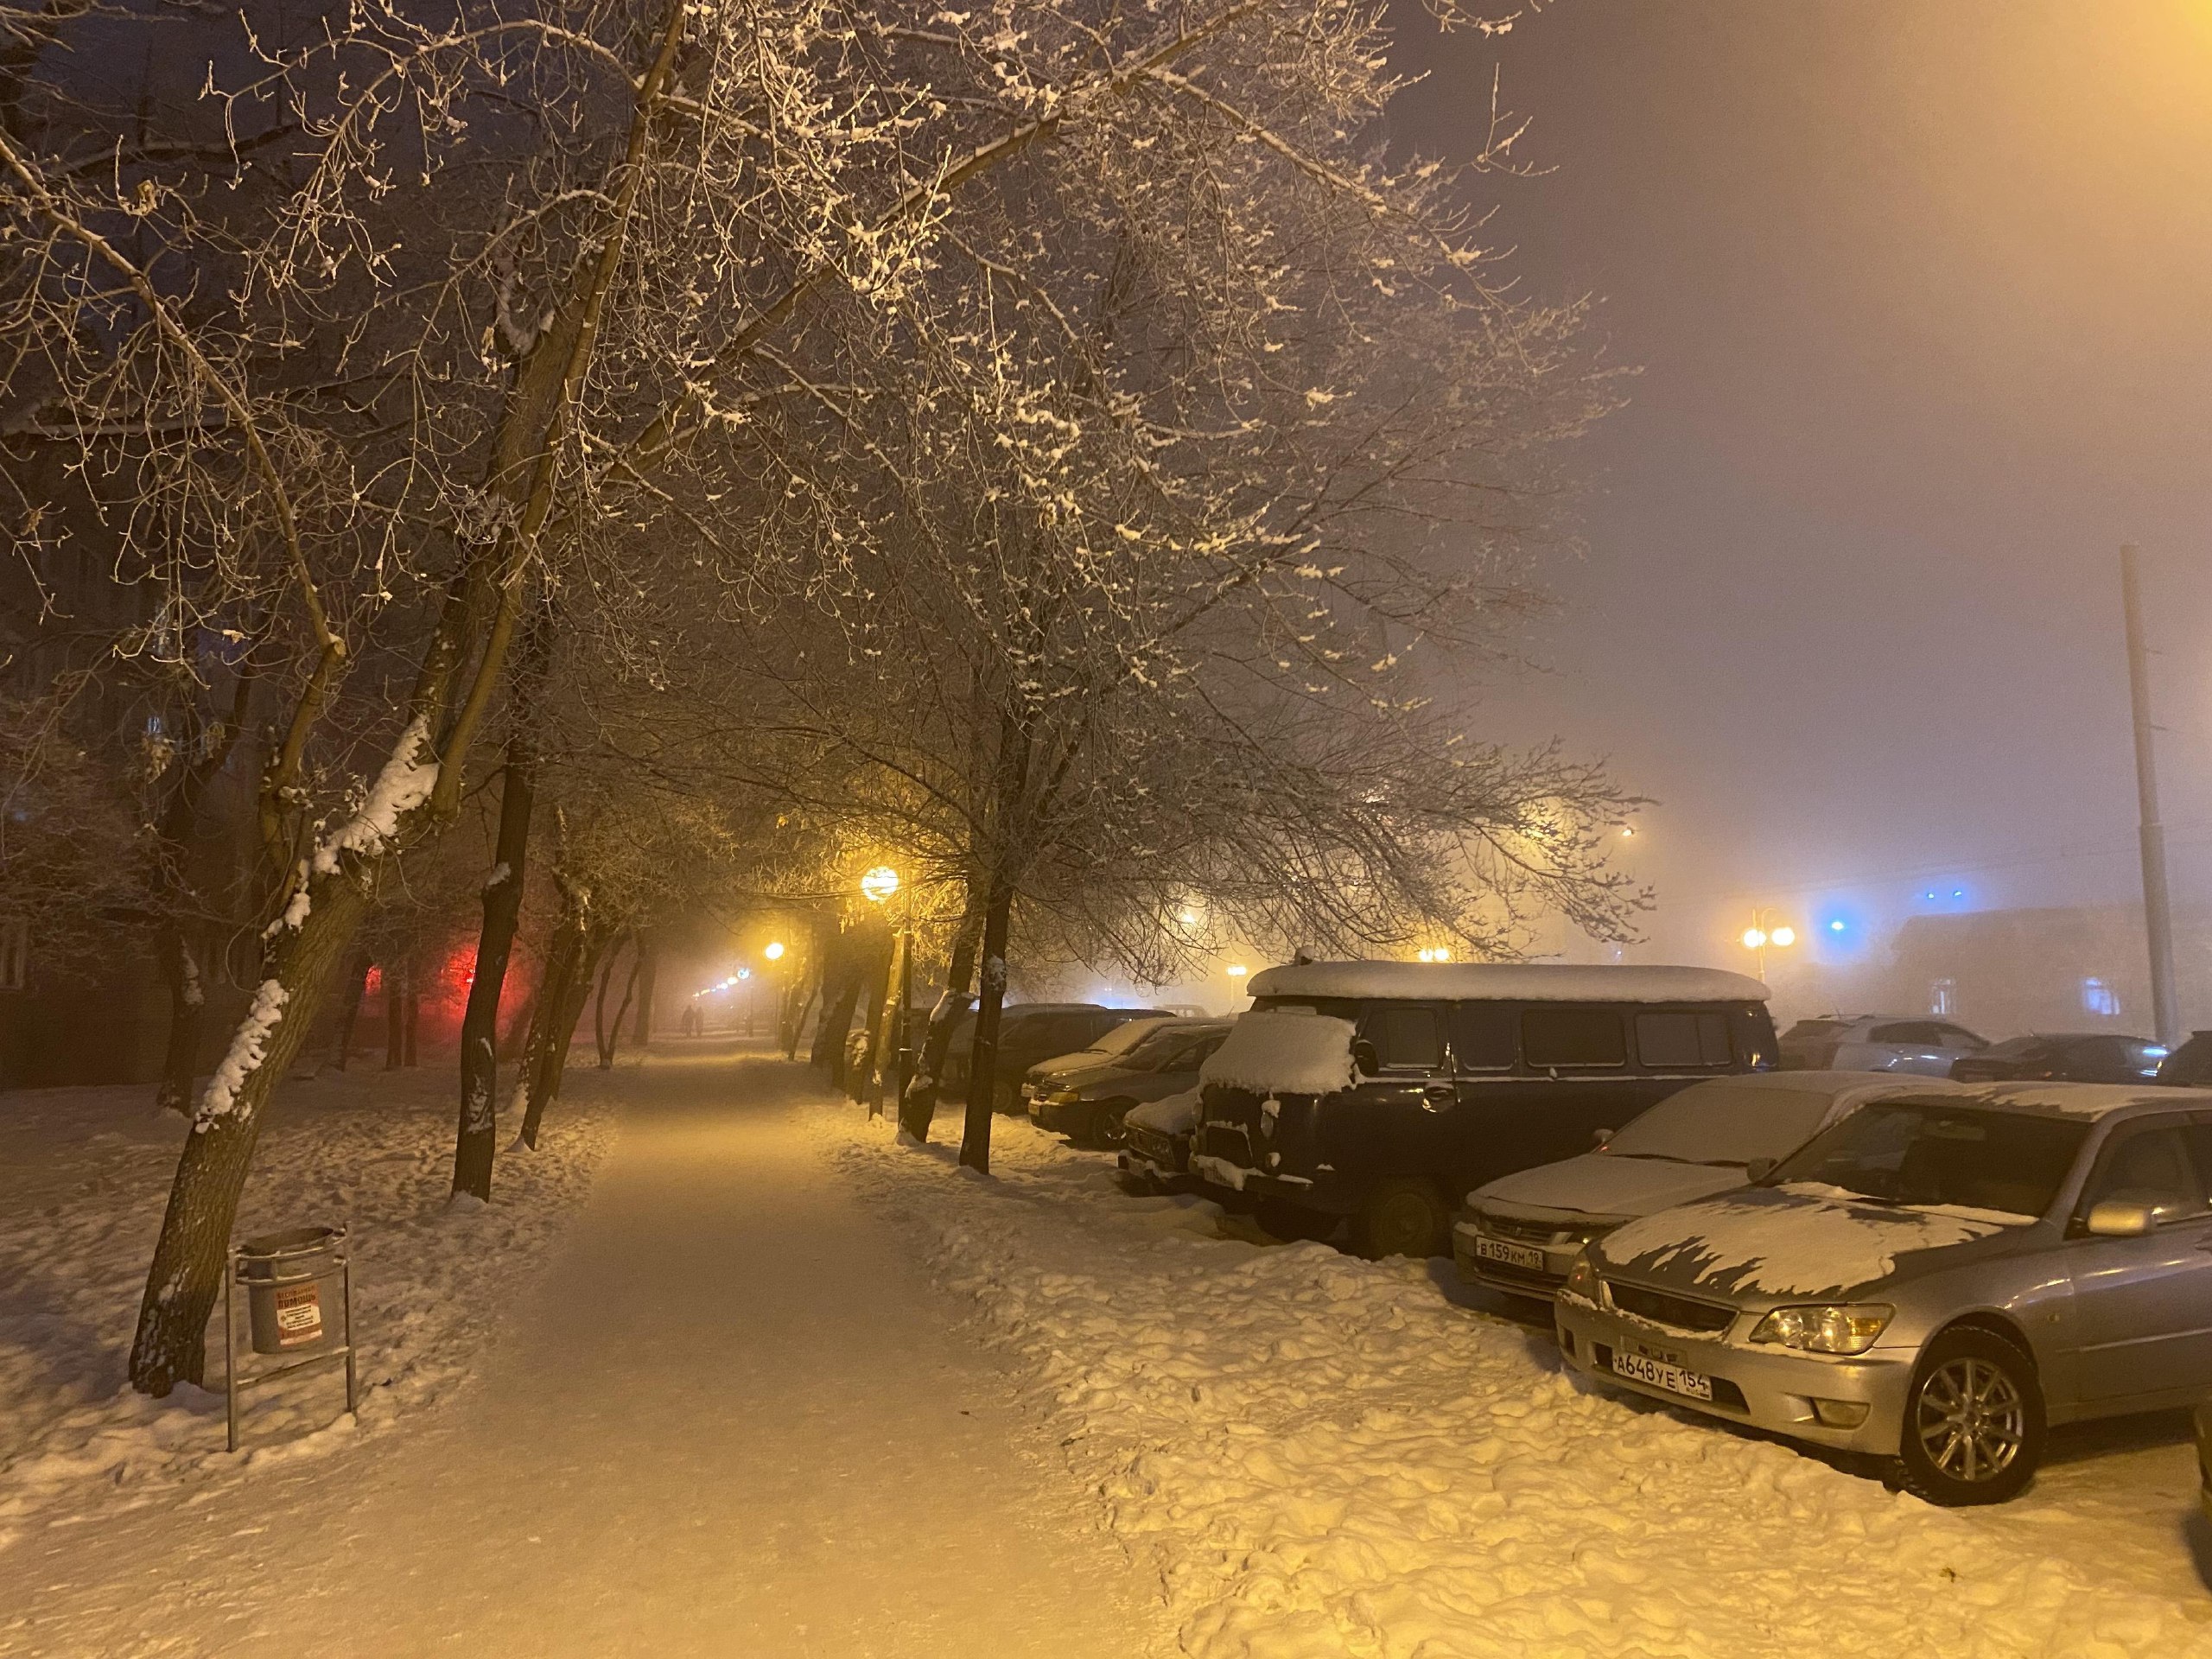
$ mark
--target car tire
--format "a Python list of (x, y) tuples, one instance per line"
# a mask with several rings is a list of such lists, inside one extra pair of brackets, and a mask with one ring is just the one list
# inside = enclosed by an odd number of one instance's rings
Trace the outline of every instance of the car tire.
[(1339, 1217), (1282, 1198), (1259, 1199), (1253, 1210), (1253, 1217), (1262, 1230), (1274, 1238), (1287, 1243), (1325, 1241), (1339, 1224)]
[(1099, 1103), (1094, 1109), (1089, 1136), (1090, 1145), (1108, 1149), (1118, 1149), (1127, 1140), (1124, 1117), (1135, 1103), (1126, 1099)]
[(1001, 1081), (994, 1085), (993, 1098), (995, 1109), (1001, 1115), (1020, 1116), (1025, 1114), (1019, 1084)]
[(1380, 1181), (1372, 1187), (1354, 1221), (1353, 1238), (1359, 1254), (1373, 1260), (1395, 1255), (1425, 1258), (1449, 1252), (1450, 1211), (1434, 1183), (1415, 1178)]
[(1949, 1508), (2004, 1503), (2018, 1495), (2033, 1478), (2044, 1452), (2046, 1433), (2045, 1412), (2033, 1363), (2018, 1344), (1988, 1331), (1969, 1328), (1942, 1332), (1923, 1351), (1907, 1393), (1898, 1461), (1900, 1486), (1927, 1502)]

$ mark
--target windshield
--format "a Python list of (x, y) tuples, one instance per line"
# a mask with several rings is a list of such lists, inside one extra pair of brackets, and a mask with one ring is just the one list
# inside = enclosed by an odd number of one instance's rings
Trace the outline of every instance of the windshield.
[(1165, 1021), (1162, 1016), (1140, 1017), (1118, 1024), (1092, 1040), (1085, 1052), (1096, 1054), (1118, 1055), (1128, 1052), (1160, 1029)]
[(1953, 1205), (2039, 1217), (2049, 1211), (2089, 1130), (2085, 1122), (2012, 1113), (1971, 1109), (1931, 1102), (1871, 1103), (1840, 1121), (1780, 1165), (1768, 1178), (1768, 1185), (1815, 1181), (1883, 1202), (1925, 1205)]
[(1757, 1158), (1777, 1160), (1788, 1156), (1810, 1137), (1829, 1110), (1834, 1096), (1824, 1090), (1739, 1084), (1732, 1080), (1694, 1084), (1658, 1103), (1611, 1136), (1604, 1148), (1607, 1154), (1669, 1159), (1691, 1163), (1746, 1164)]
[(1982, 1052), (1986, 1057), (1995, 1058), (2022, 1058), (2038, 1052), (2046, 1046), (2046, 1039), (2035, 1036), (2019, 1036), (1992, 1045)]
[(1191, 1044), (1191, 1032), (1187, 1027), (1179, 1028), (1171, 1027), (1153, 1030), (1116, 1063), (1122, 1068), (1137, 1071), (1156, 1070), (1172, 1058), (1180, 1053)]

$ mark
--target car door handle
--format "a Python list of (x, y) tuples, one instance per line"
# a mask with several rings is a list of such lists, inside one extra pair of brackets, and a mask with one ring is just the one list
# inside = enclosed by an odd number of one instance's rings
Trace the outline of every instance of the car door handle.
[(1456, 1099), (1456, 1090), (1448, 1085), (1429, 1085), (1421, 1090), (1423, 1104), (1432, 1110), (1451, 1103)]

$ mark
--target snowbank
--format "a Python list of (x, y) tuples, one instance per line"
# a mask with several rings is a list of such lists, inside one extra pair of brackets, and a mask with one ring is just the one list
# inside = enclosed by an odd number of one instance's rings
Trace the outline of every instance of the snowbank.
[(1351, 1051), (1355, 1028), (1346, 1020), (1304, 1010), (1285, 1009), (1248, 1012), (1240, 1017), (1220, 1047), (1202, 1065), (1202, 1084), (1219, 1084), (1262, 1095), (1294, 1094), (1323, 1095), (1347, 1086), (1354, 1080)]
[(1217, 1236), (1212, 1207), (1192, 1199), (1127, 1198), (1112, 1185), (1108, 1163), (1014, 1122), (995, 1131), (995, 1179), (959, 1179), (840, 1104), (820, 1120), (861, 1181), (918, 1231), (938, 1275), (1035, 1367), (1039, 1395), (1116, 1533), (1156, 1559), (1187, 1650), (1199, 1659), (1747, 1659), (1799, 1653), (1960, 1659), (2098, 1659), (2212, 1652), (2212, 1607), (2194, 1573), (2183, 1530), (2193, 1510), (2193, 1456), (2172, 1429), (2145, 1450), (2061, 1461), (2023, 1501), (1992, 1511), (1942, 1512), (1781, 1445), (1584, 1387), (1561, 1374), (1548, 1335), (1451, 1305), (1416, 1264), (1360, 1262), (1315, 1244), (1266, 1249)]
[(247, 1477), (258, 1465), (327, 1454), (423, 1409), (468, 1375), (493, 1316), (534, 1269), (551, 1236), (582, 1199), (613, 1132), (606, 1108), (563, 1097), (536, 1153), (501, 1160), (493, 1206), (469, 1215), (446, 1212), (454, 1129), (453, 1075), (442, 1069), (390, 1074), (371, 1071), (279, 1084), (237, 1220), (239, 1238), (293, 1224), (347, 1223), (353, 1229), (362, 1402), (358, 1424), (343, 1418), (343, 1386), (334, 1368), (281, 1382), (248, 1397), (244, 1457), (224, 1452), (220, 1312), (209, 1325), (211, 1393), (184, 1387), (158, 1402), (129, 1390), (124, 1369), (143, 1280), (186, 1124), (154, 1110), (151, 1087), (29, 1090), (0, 1095), (0, 1581), (10, 1544), (30, 1529), (95, 1519), (105, 1506), (136, 1507), (180, 1487)]

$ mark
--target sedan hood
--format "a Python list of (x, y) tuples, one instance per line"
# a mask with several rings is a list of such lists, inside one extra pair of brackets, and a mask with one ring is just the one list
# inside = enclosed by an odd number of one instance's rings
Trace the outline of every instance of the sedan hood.
[(1806, 1296), (1856, 1293), (1895, 1278), (1914, 1277), (1969, 1257), (2003, 1252), (2035, 1218), (1953, 1206), (1896, 1206), (1866, 1201), (1833, 1187), (1795, 1183), (1779, 1187), (1751, 1187), (1651, 1215), (1615, 1230), (1593, 1248), (1600, 1268), (1641, 1283), (1754, 1304)]
[(1688, 1163), (1669, 1159), (1632, 1157), (1595, 1152), (1503, 1177), (1470, 1194), (1471, 1201), (1506, 1210), (1529, 1209), (1613, 1217), (1642, 1217), (1745, 1185), (1746, 1176), (1741, 1166)]

